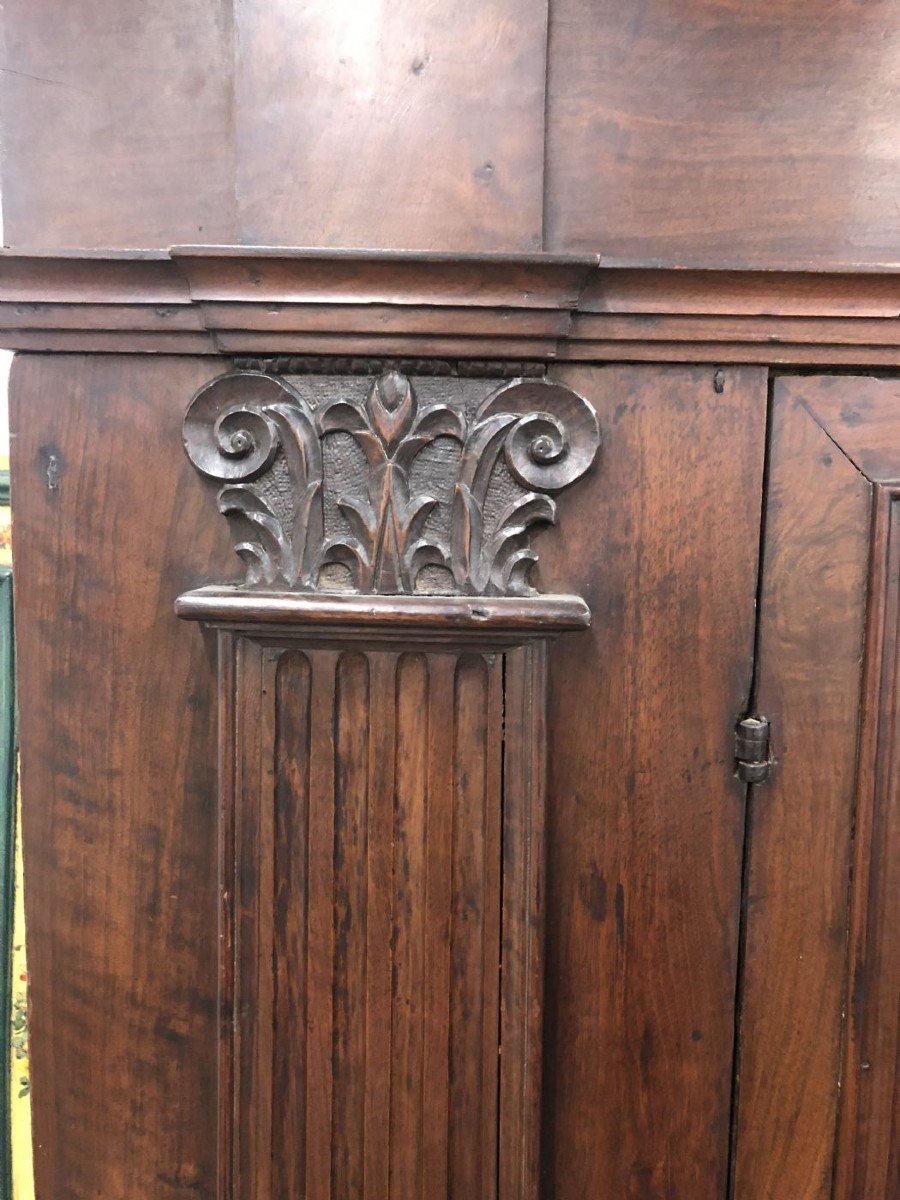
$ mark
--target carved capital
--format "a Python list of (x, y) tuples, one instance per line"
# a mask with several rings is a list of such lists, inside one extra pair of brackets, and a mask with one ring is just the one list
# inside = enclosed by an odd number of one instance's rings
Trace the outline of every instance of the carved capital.
[(561, 384), (530, 378), (493, 386), (479, 378), (318, 376), (284, 378), (247, 370), (215, 379), (196, 394), (185, 418), (183, 442), (194, 466), (222, 485), (217, 496), (248, 570), (244, 586), (203, 586), (178, 598), (176, 613), (219, 630), (222, 1047), (219, 1063), (219, 1200), (249, 1200), (268, 1195), (386, 1194), (370, 1165), (379, 1161), (430, 1198), (538, 1200), (540, 1183), (547, 648), (555, 636), (590, 624), (589, 606), (578, 596), (533, 593), (531, 531), (556, 519), (555, 495), (588, 471), (600, 445), (597, 418), (588, 402)]
[(308, 387), (304, 395), (286, 379), (247, 370), (219, 377), (200, 389), (191, 402), (184, 423), (184, 444), (191, 462), (204, 474), (223, 483), (217, 503), (234, 528), (237, 552), (248, 566), (245, 586), (392, 595), (528, 595), (537, 554), (529, 543), (534, 526), (556, 522), (555, 494), (584, 475), (595, 459), (600, 440), (596, 414), (586, 400), (561, 383), (521, 378), (501, 385), (478, 404), (433, 399), (421, 403), (411, 379), (393, 370), (372, 381), (330, 379), (320, 395)]

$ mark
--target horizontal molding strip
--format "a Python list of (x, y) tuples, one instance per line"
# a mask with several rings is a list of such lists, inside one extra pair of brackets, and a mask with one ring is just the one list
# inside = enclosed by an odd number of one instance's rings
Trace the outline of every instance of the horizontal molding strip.
[(695, 268), (554, 255), (470, 255), (177, 246), (166, 252), (0, 253), (0, 347), (24, 351), (318, 356), (364, 355), (383, 358), (536, 359), (544, 361), (669, 361), (900, 366), (900, 267), (780, 270)]
[(538, 594), (524, 597), (329, 594), (208, 586), (181, 595), (174, 606), (177, 616), (234, 629), (269, 631), (289, 629), (296, 635), (301, 630), (308, 640), (354, 640), (354, 634), (367, 641), (406, 644), (413, 633), (420, 641), (458, 645), (489, 643), (500, 648), (584, 629), (590, 625), (590, 610), (579, 596)]

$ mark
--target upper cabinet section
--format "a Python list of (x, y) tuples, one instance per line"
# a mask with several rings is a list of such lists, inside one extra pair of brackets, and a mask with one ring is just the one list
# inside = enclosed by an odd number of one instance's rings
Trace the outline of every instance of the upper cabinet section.
[(255, 0), (156, 0), (9, 0), (3, 11), (2, 131), (5, 241), (11, 247), (158, 247), (189, 243), (439, 250), (453, 253), (567, 251), (707, 266), (869, 266), (897, 261), (900, 152), (894, 135), (900, 83), (900, 27), (892, 0), (836, 0), (826, 6), (708, 0), (620, 2), (616, 0), (339, 0), (273, 4)]

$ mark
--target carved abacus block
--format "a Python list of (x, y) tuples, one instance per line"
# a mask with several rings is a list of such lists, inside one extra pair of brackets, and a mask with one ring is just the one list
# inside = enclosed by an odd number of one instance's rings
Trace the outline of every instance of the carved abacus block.
[(195, 396), (185, 420), (185, 449), (200, 471), (224, 484), (217, 495), (247, 569), (243, 585), (202, 587), (179, 598), (176, 611), (219, 629), (221, 862), (220, 1200), (438, 1198), (537, 1200), (541, 1074), (545, 675), (549, 639), (587, 626), (590, 612), (579, 597), (539, 594), (532, 588), (532, 528), (555, 519), (553, 494), (585, 474), (600, 444), (596, 419), (588, 403), (563, 385), (532, 379), (503, 384), (484, 398), (485, 380), (411, 380), (393, 371), (375, 380), (319, 377), (290, 382), (252, 371), (215, 379)]

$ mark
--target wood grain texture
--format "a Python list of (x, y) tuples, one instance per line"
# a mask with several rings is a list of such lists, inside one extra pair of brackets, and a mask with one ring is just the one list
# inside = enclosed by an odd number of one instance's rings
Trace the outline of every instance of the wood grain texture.
[[(215, 647), (173, 615), (174, 596), (210, 571), (219, 577), (230, 569), (228, 539), (201, 515), (208, 503), (186, 458), (160, 449), (178, 445), (185, 398), (209, 374), (209, 360), (28, 356), (14, 362), (11, 389), (12, 454), (16, 496), (17, 632), (24, 840), (28, 922), (36, 1188), (41, 1200), (91, 1200), (98, 1195), (183, 1200), (185, 1196), (215, 1192), (216, 954)], [(139, 467), (140, 448), (152, 447), (153, 477)]]
[(677, 6), (653, 0), (636, 7), (609, 0), (555, 0), (551, 6), (548, 89), (546, 247), (589, 250), (675, 262), (733, 265), (896, 261), (900, 169), (893, 117), (900, 87), (899, 29), (892, 0), (860, 5), (850, 0), (812, 7), (784, 1), (752, 6), (736, 0), (696, 0)]
[[(846, 969), (849, 877), (869, 547), (871, 486), (810, 414), (802, 400), (818, 383), (786, 379), (776, 383), (773, 406), (769, 483), (760, 614), (757, 710), (772, 721), (776, 769), (771, 782), (754, 797), (748, 837), (747, 906), (737, 1108), (734, 1192), (736, 1200), (823, 1200), (831, 1196)], [(853, 396), (855, 380), (844, 380), (846, 395)]]
[(464, 250), (567, 248), (721, 266), (896, 262), (897, 151), (891, 122), (898, 89), (897, 29), (891, 0), (837, 0), (821, 12), (779, 0), (762, 8), (727, 0), (692, 0), (677, 10), (652, 0), (635, 12), (610, 0), (471, 0), (452, 10), (437, 2), (270, 4), (257, 0), (204, 0), (197, 4), (100, 3), (14, 0), (5, 10), (3, 88), (6, 237), (15, 246), (165, 246), (180, 241)]
[(235, 7), (235, 151), (239, 238), (244, 243), (454, 250), (539, 249), (541, 245), (544, 88), (547, 0), (467, 0), (452, 9), (437, 0), (398, 0), (388, 5), (340, 0), (274, 7), (262, 0), (243, 0)]
[(598, 409), (604, 448), (599, 470), (583, 482), (579, 500), (566, 510), (564, 527), (541, 545), (541, 587), (573, 586), (586, 597), (594, 617), (590, 633), (554, 645), (549, 665), (547, 974), (543, 1178), (555, 1200), (577, 1200), (594, 1195), (721, 1200), (726, 1185), (743, 823), (743, 789), (733, 777), (732, 724), (749, 695), (767, 379), (760, 369), (728, 369), (719, 395), (711, 368), (555, 368)]
[(546, 859), (546, 707), (548, 643), (538, 642), (506, 654), (504, 669), (504, 719), (506, 743), (525, 752), (504, 754), (504, 811), (502, 836), (503, 884), (499, 1107), (503, 1117), (499, 1130), (498, 1198), (520, 1197), (524, 1200), (537, 1200), (540, 1195), (540, 1140), (543, 1069)]
[[(900, 617), (900, 526), (897, 489), (876, 488), (866, 640), (866, 657), (856, 803), (846, 1021), (834, 1195), (839, 1200), (879, 1200), (900, 1191), (900, 1112), (896, 1103), (900, 1084), (900, 947), (896, 933), (900, 925), (900, 789), (897, 782), (897, 702), (900, 695), (898, 640)], [(896, 452), (900, 452), (900, 440), (893, 443)]]
[(803, 1197), (833, 1196), (838, 1200), (880, 1200), (898, 1188), (897, 1092), (900, 973), (896, 936), (898, 825), (895, 761), (898, 549), (895, 480), (900, 474), (899, 388), (896, 379), (814, 377), (779, 380), (775, 394), (771, 513), (763, 592), (760, 702), (785, 715), (784, 742), (772, 797), (760, 792), (751, 843), (753, 875), (748, 924), (750, 934), (739, 1113), (751, 1105), (738, 1127), (738, 1167), (743, 1167), (744, 1189), (735, 1196), (780, 1197), (786, 1185)]
[(900, 408), (897, 403), (900, 390), (896, 379), (861, 376), (821, 376), (793, 384), (793, 392), (813, 418), (864, 476), (875, 483), (888, 483), (900, 480)]
[[(536, 1200), (540, 1085), (541, 966), (544, 652), (534, 647), (503, 656), (462, 651), (313, 648), (294, 637), (271, 644), (223, 631), (222, 690), (223, 770), (223, 1053), (220, 1080), (221, 1200), (306, 1196), (311, 1200), (465, 1195), (496, 1200), (499, 1179), (504, 1197)], [(507, 675), (512, 681), (506, 727), (504, 688)]]
[(232, 17), (230, 0), (159, 0), (151, 6), (107, 0), (15, 0), (5, 6), (3, 17), (4, 59), (2, 75), (4, 236), (7, 245), (54, 247), (165, 247), (178, 240), (233, 240), (236, 234), (232, 123)]

